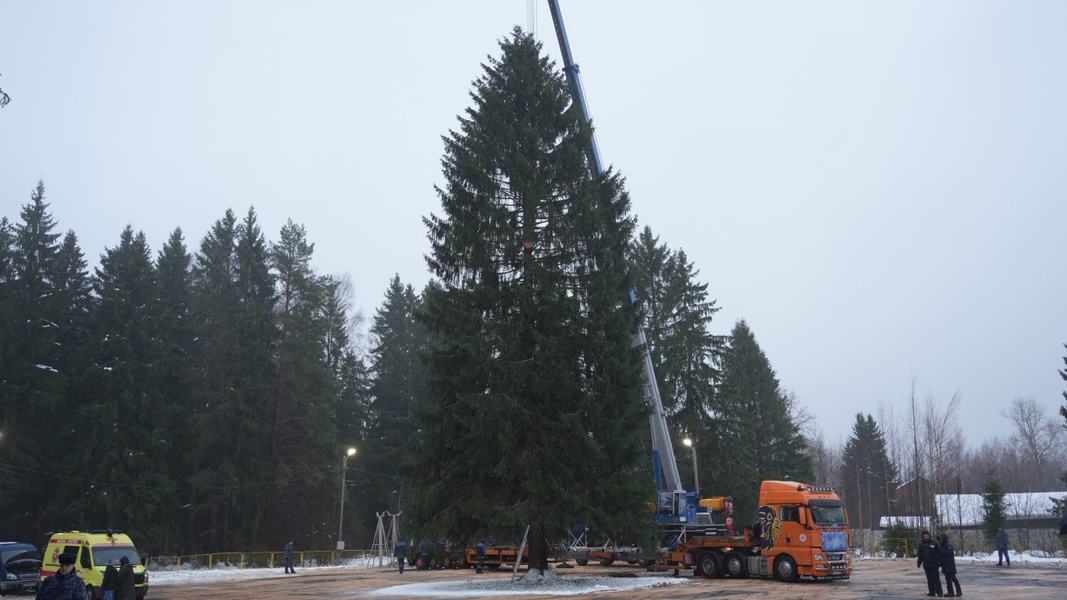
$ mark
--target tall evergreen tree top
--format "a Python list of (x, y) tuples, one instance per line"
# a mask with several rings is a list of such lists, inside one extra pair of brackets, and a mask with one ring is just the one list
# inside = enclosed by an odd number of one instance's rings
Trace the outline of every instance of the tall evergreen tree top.
[(430, 361), (431, 404), (423, 423), (426, 434), (420, 449), (419, 520), (459, 540), (480, 532), (521, 533), (522, 525), (531, 525), (531, 565), (543, 569), (547, 539), (558, 540), (569, 525), (586, 518), (603, 532), (635, 535), (653, 493), (651, 468), (645, 468), (648, 432), (632, 424), (647, 422), (647, 409), (642, 400), (640, 359), (632, 343), (637, 316), (623, 305), (630, 286), (623, 260), (634, 226), (621, 178), (609, 172), (590, 180), (584, 150), (591, 134), (561, 78), (533, 38), (518, 30), (500, 44), (502, 57), (489, 59), (472, 92), (473, 106), (445, 140), (444, 187), (438, 189), (444, 215), (425, 219), (431, 244), (430, 266), (442, 285), (427, 289), (426, 323), (441, 345)]
[[(61, 235), (53, 231), (56, 225), (45, 201), (45, 187), (42, 179), (33, 191), (30, 203), (24, 205), (21, 211), (22, 222), (16, 225), (16, 246), (18, 251), (15, 262), (19, 280), (23, 283), (26, 293), (31, 295), (42, 290), (44, 285), (52, 283), (49, 279), (59, 250), (58, 240)], [(34, 296), (28, 299), (36, 301), (38, 297)]]

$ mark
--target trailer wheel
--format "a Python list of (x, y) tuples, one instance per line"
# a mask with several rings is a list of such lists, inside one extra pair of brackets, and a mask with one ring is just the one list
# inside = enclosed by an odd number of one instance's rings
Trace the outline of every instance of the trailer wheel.
[(788, 555), (780, 555), (774, 563), (774, 570), (775, 576), (779, 581), (788, 582), (794, 582), (798, 580), (799, 576), (796, 563), (794, 559)]
[(745, 563), (742, 556), (735, 552), (731, 552), (725, 556), (723, 567), (724, 574), (730, 577), (736, 578), (745, 577)]
[(585, 566), (589, 563), (587, 559), (575, 559), (576, 564), (580, 566)]
[(614, 559), (608, 558), (603, 558), (599, 559), (599, 564), (606, 567), (612, 565), (614, 561)]
[(706, 578), (716, 578), (721, 576), (721, 572), (719, 568), (718, 560), (715, 554), (710, 552), (706, 552), (700, 556), (698, 563), (698, 567), (702, 575)]

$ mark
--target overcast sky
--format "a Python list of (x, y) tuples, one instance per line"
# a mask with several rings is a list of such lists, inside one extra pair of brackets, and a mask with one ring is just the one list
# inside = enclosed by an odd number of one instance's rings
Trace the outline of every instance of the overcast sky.
[[(727, 334), (738, 319), (745, 318), (782, 381), (817, 418), (829, 441), (844, 440), (858, 412), (903, 411), (911, 391), (944, 404), (958, 391), (963, 399), (959, 420), (969, 444), (1011, 434), (1011, 423), (999, 415), (1015, 397), (1034, 397), (1053, 418), (1067, 385), (1057, 374), (1067, 353), (1067, 76), (1067, 1), (763, 2), (560, 0), (574, 56), (580, 68), (603, 160), (626, 176), (635, 213), (667, 246), (685, 251), (721, 308), (713, 332)], [(420, 289), (429, 276), (422, 256), (429, 250), (421, 217), (441, 210), (432, 186), (441, 183), (442, 139), (469, 103), (470, 84), (513, 27), (534, 28), (547, 54), (560, 56), (546, 2), (516, 0), (243, 2), (0, 1), (0, 87), (13, 98), (0, 115), (0, 214), (16, 222), (38, 179), (44, 180), (52, 213), (62, 231), (73, 229), (93, 267), (127, 224), (145, 233), (155, 253), (178, 226), (192, 252), (228, 207), (241, 216), (253, 205), (269, 240), (289, 218), (306, 226), (319, 273), (350, 274), (362, 313), (372, 316), (393, 273)]]

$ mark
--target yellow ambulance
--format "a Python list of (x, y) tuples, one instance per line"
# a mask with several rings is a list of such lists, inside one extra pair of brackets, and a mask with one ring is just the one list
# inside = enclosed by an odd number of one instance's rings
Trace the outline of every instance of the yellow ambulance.
[(141, 600), (146, 596), (149, 587), (148, 572), (142, 564), (137, 550), (129, 536), (120, 531), (106, 530), (88, 530), (84, 531), (63, 531), (52, 533), (42, 559), (41, 580), (57, 572), (59, 568), (59, 555), (65, 553), (74, 555), (76, 572), (86, 584), (88, 599), (99, 600), (104, 596), (101, 587), (104, 572), (109, 560), (118, 570), (122, 559), (126, 558), (133, 569), (135, 579), (136, 599)]

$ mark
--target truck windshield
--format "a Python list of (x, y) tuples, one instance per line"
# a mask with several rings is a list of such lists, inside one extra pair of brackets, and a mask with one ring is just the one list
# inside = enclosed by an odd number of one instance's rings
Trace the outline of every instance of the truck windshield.
[(828, 502), (811, 503), (810, 508), (813, 520), (816, 524), (823, 525), (845, 525), (846, 521), (843, 503), (839, 502), (830, 501)]

